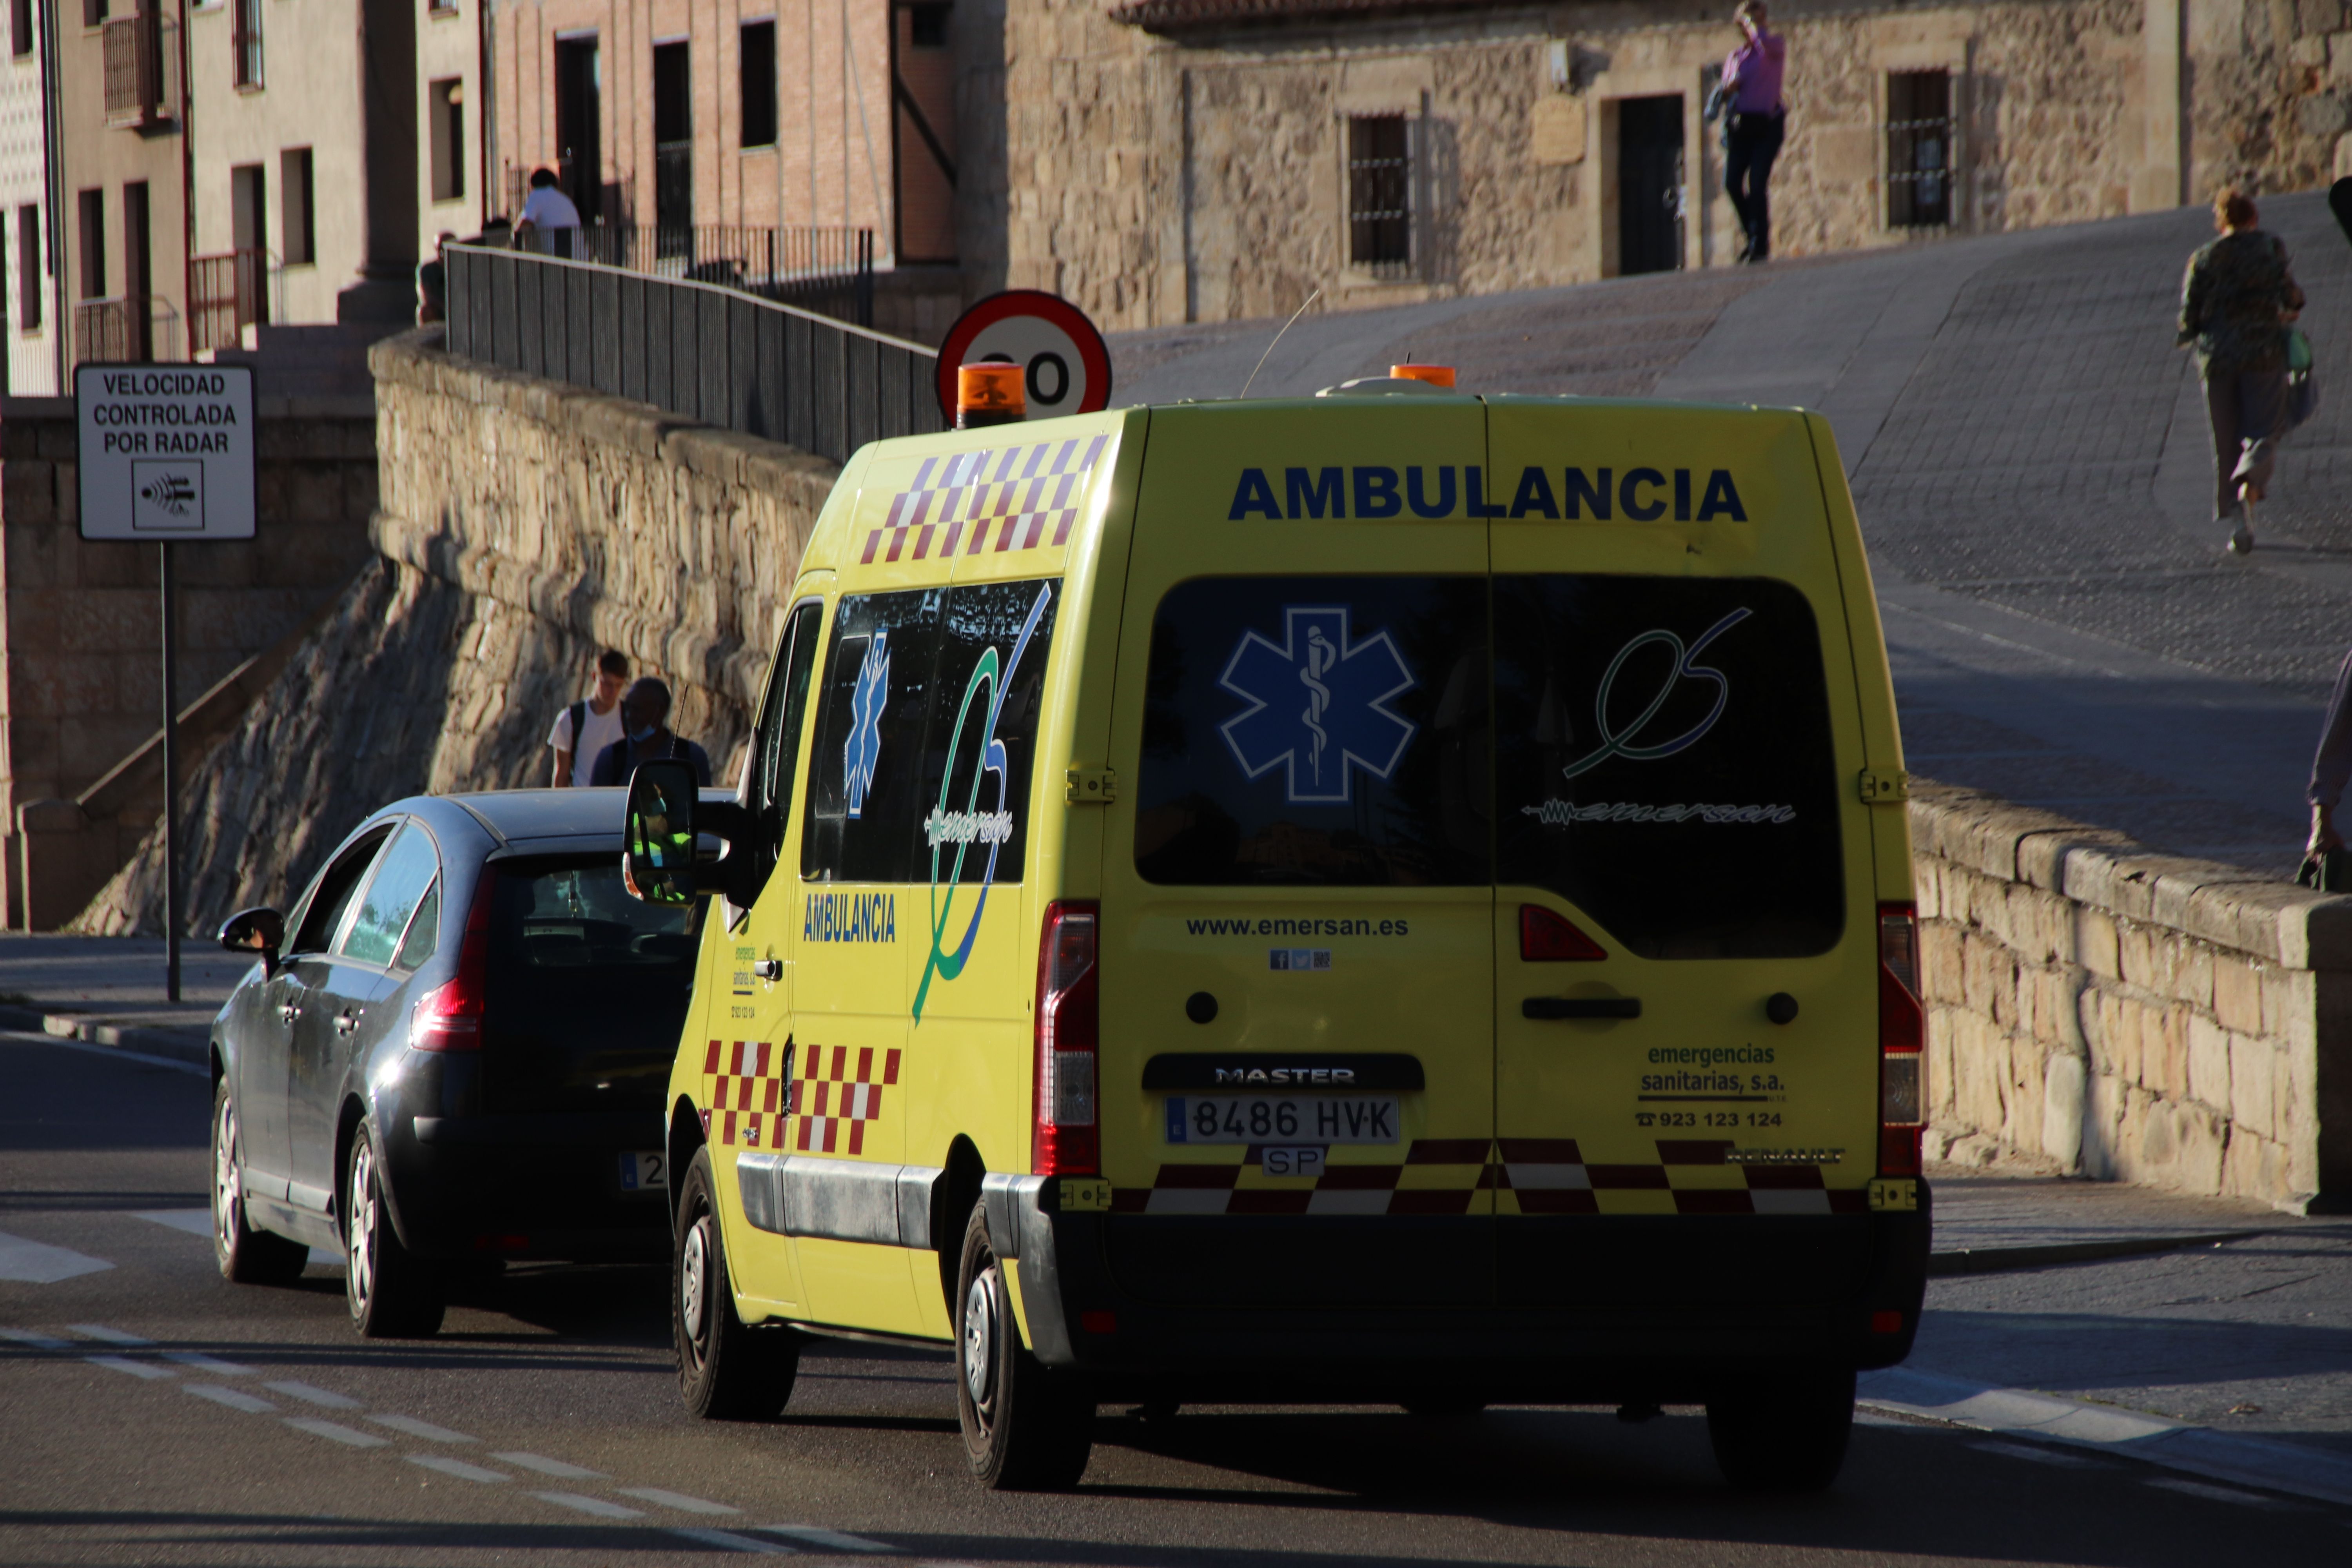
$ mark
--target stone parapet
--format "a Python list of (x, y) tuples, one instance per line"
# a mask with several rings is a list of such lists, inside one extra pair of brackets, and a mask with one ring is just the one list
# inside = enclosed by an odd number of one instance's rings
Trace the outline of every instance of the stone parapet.
[(2226, 865), (2152, 854), (2123, 836), (1962, 789), (1917, 783), (1910, 809), (1921, 932), (1922, 982), (1930, 1018), (1931, 1155), (1972, 1162), (2021, 1161), (2061, 1172), (2198, 1193), (2255, 1196), (2297, 1213), (2352, 1207), (2352, 897), (2319, 895)]

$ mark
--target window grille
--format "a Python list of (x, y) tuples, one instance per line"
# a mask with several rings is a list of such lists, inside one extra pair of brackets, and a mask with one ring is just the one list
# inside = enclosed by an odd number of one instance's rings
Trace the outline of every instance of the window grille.
[(1402, 279), (1410, 275), (1412, 259), (1412, 146), (1409, 120), (1401, 114), (1352, 117), (1349, 122), (1349, 260), (1383, 279)]
[(1886, 151), (1887, 223), (1893, 228), (1943, 227), (1951, 223), (1956, 132), (1948, 72), (1941, 69), (1890, 73), (1887, 79)]

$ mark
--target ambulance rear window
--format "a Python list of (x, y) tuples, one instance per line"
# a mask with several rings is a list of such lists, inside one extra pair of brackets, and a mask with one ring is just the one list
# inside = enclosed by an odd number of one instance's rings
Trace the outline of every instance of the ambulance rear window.
[(1833, 750), (1819, 633), (1809, 604), (1795, 587), (1778, 581), (1560, 574), (1498, 577), (1494, 581), (1496, 880), (1548, 888), (1574, 904), (1634, 952), (1658, 959), (1799, 956), (1832, 948), (1843, 930), (1843, 867)]
[(1475, 885), (1488, 882), (1486, 587), (1484, 578), (1305, 576), (1199, 579), (1176, 585), (1161, 601), (1154, 621), (1138, 803), (1136, 866), (1153, 883), (1202, 886), (1348, 886)]

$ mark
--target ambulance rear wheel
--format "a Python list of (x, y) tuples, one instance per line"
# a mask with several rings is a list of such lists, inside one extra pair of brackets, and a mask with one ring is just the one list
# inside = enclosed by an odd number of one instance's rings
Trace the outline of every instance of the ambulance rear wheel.
[(964, 1234), (958, 1277), (958, 1391), (960, 1419), (969, 1461), (975, 1477), (993, 1490), (1059, 1489), (1075, 1485), (1087, 1467), (1096, 1410), (1091, 1393), (1075, 1373), (1046, 1368), (1022, 1346), (1004, 1279), (1004, 1265), (992, 1251), (982, 1205), (975, 1205)]
[(714, 1197), (715, 1179), (708, 1149), (696, 1152), (679, 1198), (670, 1294), (676, 1353), (684, 1404), (698, 1417), (720, 1420), (771, 1420), (782, 1412), (795, 1384), (800, 1348), (799, 1335), (786, 1328), (751, 1328), (741, 1321), (733, 1306), (729, 1269)]
[(1829, 1488), (1840, 1472), (1852, 1429), (1855, 1378), (1852, 1369), (1821, 1369), (1746, 1384), (1707, 1401), (1708, 1433), (1718, 1465), (1727, 1482), (1742, 1489), (1791, 1492), (1817, 1491)]

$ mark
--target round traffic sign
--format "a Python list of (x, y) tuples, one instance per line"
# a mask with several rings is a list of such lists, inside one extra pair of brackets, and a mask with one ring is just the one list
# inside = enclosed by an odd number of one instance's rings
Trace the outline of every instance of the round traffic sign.
[(1107, 408), (1112, 386), (1111, 365), (1102, 336), (1085, 314), (1061, 297), (1037, 290), (1017, 289), (1003, 291), (977, 302), (960, 317), (945, 338), (938, 359), (937, 393), (944, 419), (954, 425), (959, 366), (994, 359), (1024, 366), (1025, 417), (1034, 420)]

